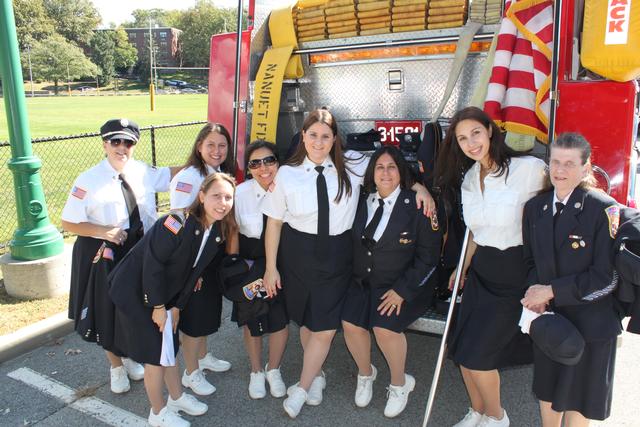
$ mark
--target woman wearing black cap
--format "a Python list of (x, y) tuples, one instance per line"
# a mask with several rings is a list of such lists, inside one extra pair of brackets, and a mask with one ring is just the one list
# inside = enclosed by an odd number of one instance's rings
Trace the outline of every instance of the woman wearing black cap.
[(562, 134), (551, 144), (549, 174), (553, 189), (537, 196), (525, 205), (523, 229), (525, 259), (528, 269), (528, 282), (530, 286), (521, 303), (532, 311), (542, 312), (546, 308), (565, 317), (578, 329), (586, 344), (578, 363), (570, 366), (553, 361), (538, 346), (534, 344), (534, 374), (533, 391), (540, 402), (543, 427), (559, 427), (564, 419), (565, 427), (587, 426), (590, 419), (603, 420), (610, 415), (617, 335), (621, 332), (620, 320), (615, 311), (612, 293), (618, 283), (610, 259), (620, 216), (620, 208), (615, 200), (596, 188), (590, 161), (591, 147), (583, 136), (573, 133)]
[[(501, 404), (499, 369), (508, 366), (530, 363), (532, 358), (530, 339), (517, 328), (521, 310), (520, 299), (524, 296), (526, 272), (522, 252), (522, 210), (525, 203), (543, 188), (546, 166), (542, 160), (515, 152), (506, 145), (500, 129), (485, 112), (475, 107), (468, 107), (456, 113), (453, 117), (438, 156), (434, 185), (441, 187), (448, 195), (460, 188), (464, 221), (470, 233), (467, 257), (460, 267), (465, 278), (464, 292), (455, 327), (449, 339), (449, 353), (455, 363), (459, 365), (471, 404), (468, 413), (455, 427), (509, 427), (509, 419)], [(449, 282), (455, 277), (455, 270)]]
[(416, 209), (415, 194), (410, 188), (413, 182), (407, 164), (399, 150), (392, 146), (385, 146), (377, 150), (373, 155), (366, 170), (363, 185), (365, 192), (360, 199), (352, 231), (354, 257), (352, 281), (346, 295), (342, 317), (345, 340), (358, 368), (355, 402), (358, 407), (367, 407), (372, 397), (372, 387), (377, 375), (377, 370), (371, 363), (371, 329), (389, 366), (391, 376), (384, 416), (391, 418), (401, 414), (407, 403), (409, 394), (415, 387), (415, 378), (405, 373), (407, 343), (404, 332), (409, 325), (422, 315), (430, 304), (433, 293), (433, 282), (429, 280), (439, 262), (441, 236), (436, 218), (429, 219)]
[[(143, 238), (125, 257), (110, 275), (110, 295), (122, 320), (124, 338), (131, 357), (145, 364), (145, 387), (151, 406), (148, 420), (150, 425), (166, 427), (187, 427), (190, 423), (178, 416), (179, 410), (191, 415), (203, 415), (207, 410), (207, 405), (182, 391), (179, 372), (175, 358), (178, 348), (177, 326), (181, 312), (193, 296), (202, 272), (222, 250), (221, 244), (236, 232), (232, 206), (236, 182), (228, 175), (219, 173), (210, 175), (206, 178), (199, 189), (196, 199), (187, 210), (186, 219), (180, 211), (160, 218)], [(169, 397), (165, 403), (163, 393), (163, 384), (168, 388)]]
[(106, 274), (140, 238), (145, 230), (149, 229), (156, 219), (155, 192), (168, 191), (171, 174), (170, 168), (155, 168), (133, 159), (134, 148), (139, 138), (139, 128), (135, 123), (126, 119), (108, 120), (100, 129), (105, 157), (100, 163), (81, 174), (75, 181), (62, 213), (62, 227), (67, 231), (78, 235), (73, 250), (69, 311), (69, 317), (75, 321), (75, 330), (86, 340), (96, 342), (104, 348), (111, 367), (111, 390), (115, 393), (127, 392), (130, 387), (128, 376), (136, 380), (142, 379), (144, 371), (141, 365), (124, 357), (127, 349), (119, 348), (114, 341), (115, 320), (113, 305), (107, 295)]
[[(282, 287), (289, 316), (300, 326), (300, 338), (305, 353), (300, 381), (288, 389), (288, 397), (282, 404), (290, 418), (296, 418), (304, 404), (319, 405), (322, 401), (326, 380), (321, 368), (327, 356), (334, 336), (341, 323), (340, 319), (344, 297), (350, 281), (352, 253), (350, 230), (356, 213), (360, 186), (368, 160), (362, 156), (358, 159), (344, 158), (337, 123), (333, 115), (328, 110), (315, 110), (310, 113), (303, 123), (301, 136), (302, 140), (289, 163), (278, 170), (272, 191), (268, 192), (262, 205), (262, 211), (269, 217), (265, 237), (266, 267), (264, 283), (269, 295), (275, 295)], [(433, 201), (423, 186), (416, 186), (420, 191), (420, 205), (426, 211), (433, 209)]]

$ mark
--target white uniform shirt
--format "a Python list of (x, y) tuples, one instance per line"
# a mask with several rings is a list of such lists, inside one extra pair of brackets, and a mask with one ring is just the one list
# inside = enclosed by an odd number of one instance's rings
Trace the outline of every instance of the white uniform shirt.
[(261, 206), (266, 194), (266, 192), (258, 183), (255, 179), (251, 179), (237, 186), (235, 196), (234, 206), (235, 208), (235, 216), (239, 229), (239, 233), (247, 237), (259, 239), (261, 237), (263, 229), (263, 215)]
[(567, 203), (573, 191), (570, 192), (563, 200), (559, 200), (557, 196), (557, 194), (554, 189), (554, 194), (552, 210), (553, 215), (555, 216), (556, 212), (557, 212), (556, 203), (559, 202), (566, 206)]
[(202, 240), (196, 257), (193, 265), (192, 268), (195, 268), (210, 235), (213, 224), (212, 224), (204, 230)]
[(466, 172), (461, 188), (464, 219), (465, 223), (473, 233), (474, 240), (478, 245), (494, 247), (502, 250), (522, 244), (522, 217), (524, 204), (543, 188), (546, 166), (542, 160), (532, 157), (513, 157), (509, 166), (508, 177), (506, 172), (501, 176), (488, 175), (484, 181), (484, 194), (481, 190), (480, 183), (480, 174), (481, 166), (478, 161)]
[[(386, 198), (384, 198), (383, 213), (380, 222), (377, 227), (373, 237), (376, 242), (380, 239), (387, 227), (389, 219), (401, 190), (400, 185)], [(379, 200), (381, 196), (377, 192), (368, 197), (367, 204), (368, 215), (366, 224), (368, 225), (372, 220), (376, 210), (379, 206), (378, 198)]]
[[(201, 175), (199, 169), (193, 166), (190, 166), (178, 172), (171, 181), (170, 186), (170, 209), (184, 209), (190, 206), (195, 199), (200, 189), (202, 183), (206, 177)], [(206, 165), (208, 175), (214, 172), (218, 172), (220, 171), (208, 165)]]
[[(287, 223), (293, 228), (299, 231), (311, 234), (317, 234), (318, 212), (316, 181), (318, 174), (315, 169), (316, 165), (307, 157), (300, 166), (281, 166), (274, 181), (275, 185), (272, 192), (268, 192), (262, 205), (262, 212), (268, 216)], [(338, 176), (331, 158), (327, 157), (321, 166), (326, 167), (323, 171), (327, 185), (329, 200), (329, 235), (338, 235), (351, 229), (356, 212), (360, 188), (369, 159), (355, 152), (345, 152), (345, 162), (349, 168), (348, 173), (352, 188), (350, 197), (345, 190), (339, 202), (334, 201), (338, 191)]]
[[(129, 228), (129, 216), (122, 190), (119, 174), (110, 164), (106, 158), (100, 163), (79, 175), (75, 181), (62, 212), (61, 218), (67, 222), (76, 223), (87, 222), (98, 225), (118, 227), (125, 229)], [(157, 219), (155, 192), (169, 191), (170, 171), (168, 167), (157, 168), (150, 166), (146, 163), (131, 159), (126, 164), (123, 171), (124, 177), (134, 192), (145, 232), (149, 229)]]

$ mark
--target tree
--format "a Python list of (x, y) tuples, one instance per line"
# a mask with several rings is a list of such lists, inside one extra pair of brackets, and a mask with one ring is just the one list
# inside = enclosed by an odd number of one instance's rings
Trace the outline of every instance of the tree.
[(169, 27), (174, 26), (176, 20), (182, 13), (178, 10), (166, 10), (157, 8), (155, 9), (136, 9), (131, 13), (135, 20), (122, 25), (128, 28), (148, 28), (150, 20), (152, 24), (164, 27)]
[(88, 76), (95, 77), (98, 71), (97, 66), (86, 57), (80, 48), (69, 42), (63, 37), (59, 35), (53, 35), (45, 40), (34, 45), (31, 55), (32, 65), (34, 76), (40, 79), (54, 82), (55, 94), (58, 95), (59, 81), (63, 81), (72, 80)]
[(211, 36), (218, 33), (235, 31), (236, 27), (236, 10), (227, 8), (217, 8), (208, 0), (198, 0), (195, 6), (183, 12), (175, 24), (175, 27), (183, 30), (179, 40), (182, 57), (185, 65), (205, 67), (209, 66), (210, 44)]
[(54, 23), (48, 16), (44, 6), (43, 0), (13, 0), (13, 5), (18, 39), (20, 50), (24, 50), (29, 46), (33, 46), (35, 42), (43, 40), (53, 34), (54, 30)]
[(99, 13), (90, 0), (44, 0), (44, 5), (48, 15), (54, 22), (56, 32), (64, 37), (68, 40), (74, 42), (78, 45), (84, 47), (88, 46), (93, 35), (93, 31), (101, 21)]
[(110, 30), (105, 30), (101, 31), (96, 31), (90, 41), (91, 54), (91, 58), (98, 68), (98, 82), (103, 86), (109, 83), (115, 72), (115, 51), (116, 49), (114, 32)]
[(126, 31), (121, 26), (113, 32), (113, 36), (115, 45), (115, 68), (120, 72), (127, 72), (136, 64), (137, 58), (137, 50), (129, 41)]

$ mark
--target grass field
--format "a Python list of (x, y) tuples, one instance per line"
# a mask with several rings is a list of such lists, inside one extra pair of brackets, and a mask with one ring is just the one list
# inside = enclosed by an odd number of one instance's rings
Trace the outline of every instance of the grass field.
[[(148, 96), (37, 98), (28, 100), (32, 137), (57, 136), (97, 132), (107, 118), (128, 117), (144, 126), (206, 120), (207, 95), (167, 95), (158, 97), (155, 113), (148, 111)], [(104, 157), (99, 138), (92, 136), (68, 140), (43, 142), (32, 145), (34, 154), (42, 160), (41, 177), (49, 214), (52, 223), (59, 227), (61, 212), (74, 180), (83, 171), (99, 162)], [(197, 133), (202, 125), (197, 124), (185, 126), (155, 129), (156, 165), (179, 165), (184, 163)], [(0, 254), (6, 251), (6, 246), (17, 226), (15, 203), (12, 174), (6, 166), (11, 157), (9, 146), (0, 147), (0, 180), (3, 184), (0, 194)], [(136, 147), (134, 158), (152, 163), (151, 131), (142, 131), (140, 141)], [(0, 117), (0, 141), (8, 139), (5, 114)], [(169, 196), (162, 194), (159, 198), (160, 203), (167, 202)]]
[[(149, 96), (142, 95), (120, 96), (75, 96), (31, 98), (27, 98), (27, 108), (31, 133), (32, 138), (51, 136), (79, 134), (98, 131), (100, 126), (109, 118), (127, 117), (142, 126), (165, 124), (201, 120), (206, 120), (207, 114), (207, 95), (191, 94), (187, 95), (156, 95), (155, 111), (151, 112)], [(4, 99), (0, 99), (0, 141), (8, 141), (9, 137), (6, 116), (4, 112)]]

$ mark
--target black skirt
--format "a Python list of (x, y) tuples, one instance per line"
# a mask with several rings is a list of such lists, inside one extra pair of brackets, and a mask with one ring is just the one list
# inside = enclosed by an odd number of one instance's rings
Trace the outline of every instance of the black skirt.
[(496, 248), (478, 246), (471, 263), (466, 280), (461, 303), (453, 332), (449, 339), (449, 354), (455, 363), (469, 369), (478, 370), (491, 370), (511, 366), (532, 363), (532, 351), (530, 338), (521, 332), (518, 324), (522, 309), (520, 301), (526, 290), (525, 268), (523, 263), (522, 246), (513, 247), (502, 251)]
[(108, 282), (107, 277), (117, 263), (133, 245), (137, 239), (129, 238), (123, 247), (103, 240), (87, 237), (79, 236), (74, 244), (72, 255), (72, 267), (68, 316), (73, 319), (76, 332), (86, 341), (96, 343), (116, 355), (122, 357), (126, 355), (126, 348), (115, 344), (114, 335), (119, 324), (116, 320), (116, 314), (115, 307), (108, 294)]
[(304, 326), (312, 331), (335, 330), (340, 327), (343, 302), (350, 282), (352, 258), (352, 239), (349, 231), (337, 236), (329, 236), (329, 252), (323, 260), (319, 259), (316, 250), (316, 235), (297, 231), (285, 223), (282, 230), (278, 258), (286, 307), (290, 318), (300, 326)]
[(362, 285), (352, 282), (347, 292), (342, 315), (343, 320), (365, 329), (371, 329), (375, 327), (387, 329), (397, 333), (401, 333), (405, 331), (409, 325), (419, 318), (426, 310), (432, 299), (430, 295), (431, 288), (419, 295), (411, 301), (403, 301), (399, 315), (393, 314), (390, 316), (380, 314), (377, 310), (383, 294), (388, 291), (392, 287), (377, 287), (373, 288), (368, 285)]
[(205, 337), (217, 331), (221, 325), (222, 303), (222, 293), (218, 276), (218, 266), (225, 252), (221, 248), (217, 255), (206, 268), (202, 276), (203, 282), (200, 290), (192, 293), (185, 307), (180, 313), (179, 328), (180, 331), (191, 337)]
[(597, 420), (604, 420), (610, 415), (612, 396), (616, 349), (616, 337), (607, 340), (591, 342), (587, 342), (582, 356), (578, 364), (573, 366), (562, 365), (551, 360), (534, 345), (534, 369), (533, 392), (540, 401), (552, 402), (552, 409), (559, 412), (570, 411), (577, 411), (587, 418)]

